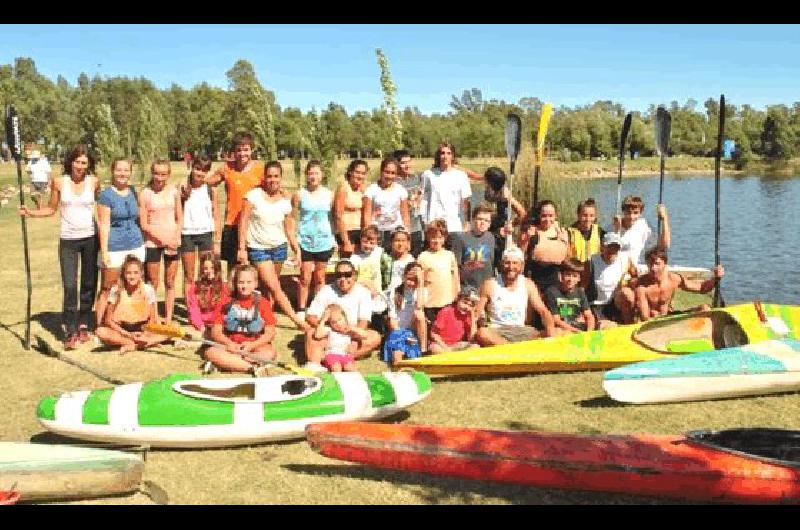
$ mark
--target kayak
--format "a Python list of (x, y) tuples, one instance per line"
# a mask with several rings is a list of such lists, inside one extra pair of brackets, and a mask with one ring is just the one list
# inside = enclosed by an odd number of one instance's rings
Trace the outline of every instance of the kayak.
[(357, 372), (339, 372), (310, 377), (287, 375), (257, 378), (206, 379), (181, 373), (146, 383), (134, 383), (101, 390), (72, 392), (43, 399), (38, 405), (37, 416), (41, 425), (48, 430), (62, 435), (86, 440), (165, 447), (199, 448), (243, 445), (304, 437), (304, 428), (310, 423), (354, 419), (374, 419), (392, 415), (427, 397), (431, 388), (431, 380), (422, 372), (406, 372), (363, 375)]
[(800, 339), (800, 306), (765, 304), (754, 302), (709, 310), (663, 317), (645, 322), (606, 329), (455, 352), (450, 352), (404, 360), (396, 363), (396, 368), (411, 368), (431, 374), (457, 375), (484, 374), (512, 374), (604, 370), (632, 363), (666, 358), (677, 355), (752, 344), (772, 339), (789, 338)]
[(666, 403), (761, 395), (800, 390), (800, 341), (792, 339), (766, 341), (746, 346), (705, 352), (667, 359), (632, 364), (612, 370), (604, 374), (603, 386), (609, 396), (618, 401), (632, 403)]
[(103, 449), (44, 444), (0, 442), (0, 487), (13, 489), (21, 501), (60, 500), (118, 495), (137, 491), (141, 484), (144, 465), (142, 459), (134, 454)]
[(584, 435), (540, 432), (522, 432), (407, 425), (372, 425), (354, 422), (309, 425), (306, 438), (314, 450), (328, 457), (388, 469), (454, 477), (511, 483), (547, 488), (630, 494), (707, 502), (800, 503), (800, 474), (797, 450), (800, 432), (765, 429), (740, 429), (718, 432), (696, 431), (683, 436), (646, 434), (636, 435)]

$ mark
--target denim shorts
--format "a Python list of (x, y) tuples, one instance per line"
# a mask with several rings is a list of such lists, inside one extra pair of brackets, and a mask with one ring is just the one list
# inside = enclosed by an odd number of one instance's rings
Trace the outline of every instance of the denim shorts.
[(252, 264), (268, 261), (279, 263), (286, 261), (288, 253), (288, 247), (287, 242), (271, 249), (256, 249), (247, 247), (248, 259)]

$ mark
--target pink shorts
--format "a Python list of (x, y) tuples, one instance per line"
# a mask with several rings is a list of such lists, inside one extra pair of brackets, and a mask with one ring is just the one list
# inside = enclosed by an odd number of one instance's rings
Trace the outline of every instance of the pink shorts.
[(349, 354), (339, 353), (327, 353), (321, 363), (325, 368), (331, 369), (334, 363), (339, 363), (343, 367), (352, 362), (354, 362), (353, 356)]

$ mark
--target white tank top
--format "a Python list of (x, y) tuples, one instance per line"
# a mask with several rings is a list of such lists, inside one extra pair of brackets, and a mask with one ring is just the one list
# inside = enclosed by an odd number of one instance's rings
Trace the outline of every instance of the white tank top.
[(183, 221), (182, 234), (189, 235), (203, 234), (214, 231), (214, 224), (212, 204), (207, 184), (203, 184), (197, 188), (192, 188), (190, 195), (183, 205)]
[(493, 324), (521, 326), (525, 324), (528, 302), (528, 295), (526, 286), (525, 278), (521, 273), (517, 278), (514, 286), (510, 289), (503, 287), (503, 281), (501, 276), (499, 275), (494, 278), (495, 284), (492, 295), (489, 301), (488, 308), (489, 321)]
[(60, 214), (61, 218), (60, 231), (60, 238), (68, 240), (81, 239), (94, 236), (96, 232), (93, 211), (94, 213), (96, 179), (92, 176), (86, 176), (84, 180), (83, 192), (79, 195), (75, 195), (72, 190), (73, 183), (71, 177), (63, 175), (60, 199)]
[(597, 296), (596, 300), (592, 302), (595, 305), (605, 305), (611, 301), (614, 291), (621, 281), (626, 270), (629, 259), (626, 252), (619, 252), (618, 256), (614, 263), (610, 264), (605, 263), (600, 254), (596, 254), (591, 257), (591, 262), (593, 274), (593, 280), (596, 288)]

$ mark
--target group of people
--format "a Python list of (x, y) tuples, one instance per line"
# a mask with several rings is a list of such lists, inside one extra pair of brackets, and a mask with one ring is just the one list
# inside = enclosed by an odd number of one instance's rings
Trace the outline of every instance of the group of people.
[[(558, 224), (555, 204), (547, 199), (536, 205), (532, 217), (512, 196), (501, 168), (491, 167), (482, 175), (458, 167), (454, 145), (443, 141), (437, 148), (433, 166), (419, 175), (411, 173), (411, 153), (400, 149), (380, 162), (378, 181), (367, 185), (368, 163), (353, 159), (336, 190), (325, 187), (321, 162), (310, 160), (305, 168), (305, 185), (292, 194), (282, 188), (282, 164), (253, 160), (253, 135), (242, 131), (233, 137), (233, 157), (212, 173), (210, 160), (202, 154), (191, 159), (188, 179), (177, 186), (170, 182), (170, 163), (158, 158), (150, 166), (151, 179), (140, 194), (130, 183), (132, 161), (121, 157), (111, 161), (112, 183), (103, 190), (94, 175), (94, 160), (85, 146), (76, 146), (66, 158), (63, 177), (54, 180), (48, 206), (20, 209), (21, 216), (44, 217), (61, 210), (60, 260), (64, 293), (65, 348), (90, 340), (98, 271), (102, 279), (96, 305), (97, 338), (126, 352), (167, 340), (145, 324), (173, 321), (176, 293), (175, 280), (179, 257), (184, 271), (184, 295), (191, 324), (214, 344), (202, 351), (209, 367), (260, 375), (275, 356), (275, 303), (304, 334), (308, 368), (353, 371), (357, 361), (378, 348), (387, 363), (431, 353), (494, 345), (599, 328), (668, 314), (675, 289), (710, 292), (716, 280), (691, 281), (665, 270), (671, 230), (665, 207), (656, 208), (663, 230), (656, 236), (642, 216), (645, 204), (637, 197), (625, 197), (622, 213), (607, 232), (597, 225), (597, 204), (590, 198), (578, 205), (576, 222), (565, 230)], [(279, 280), (290, 250), (299, 264), (297, 297), (293, 305)], [(163, 319), (155, 302), (163, 260), (165, 295)], [(472, 181), (484, 182), (484, 199), (472, 208)], [(217, 206), (217, 185), (225, 183), (225, 214)], [(326, 285), (326, 273), (335, 251), (338, 255), (331, 283)], [(640, 273), (643, 254), (649, 268)], [(227, 262), (227, 279), (223, 277), (222, 262)], [(725, 274), (718, 266), (715, 279)]]

